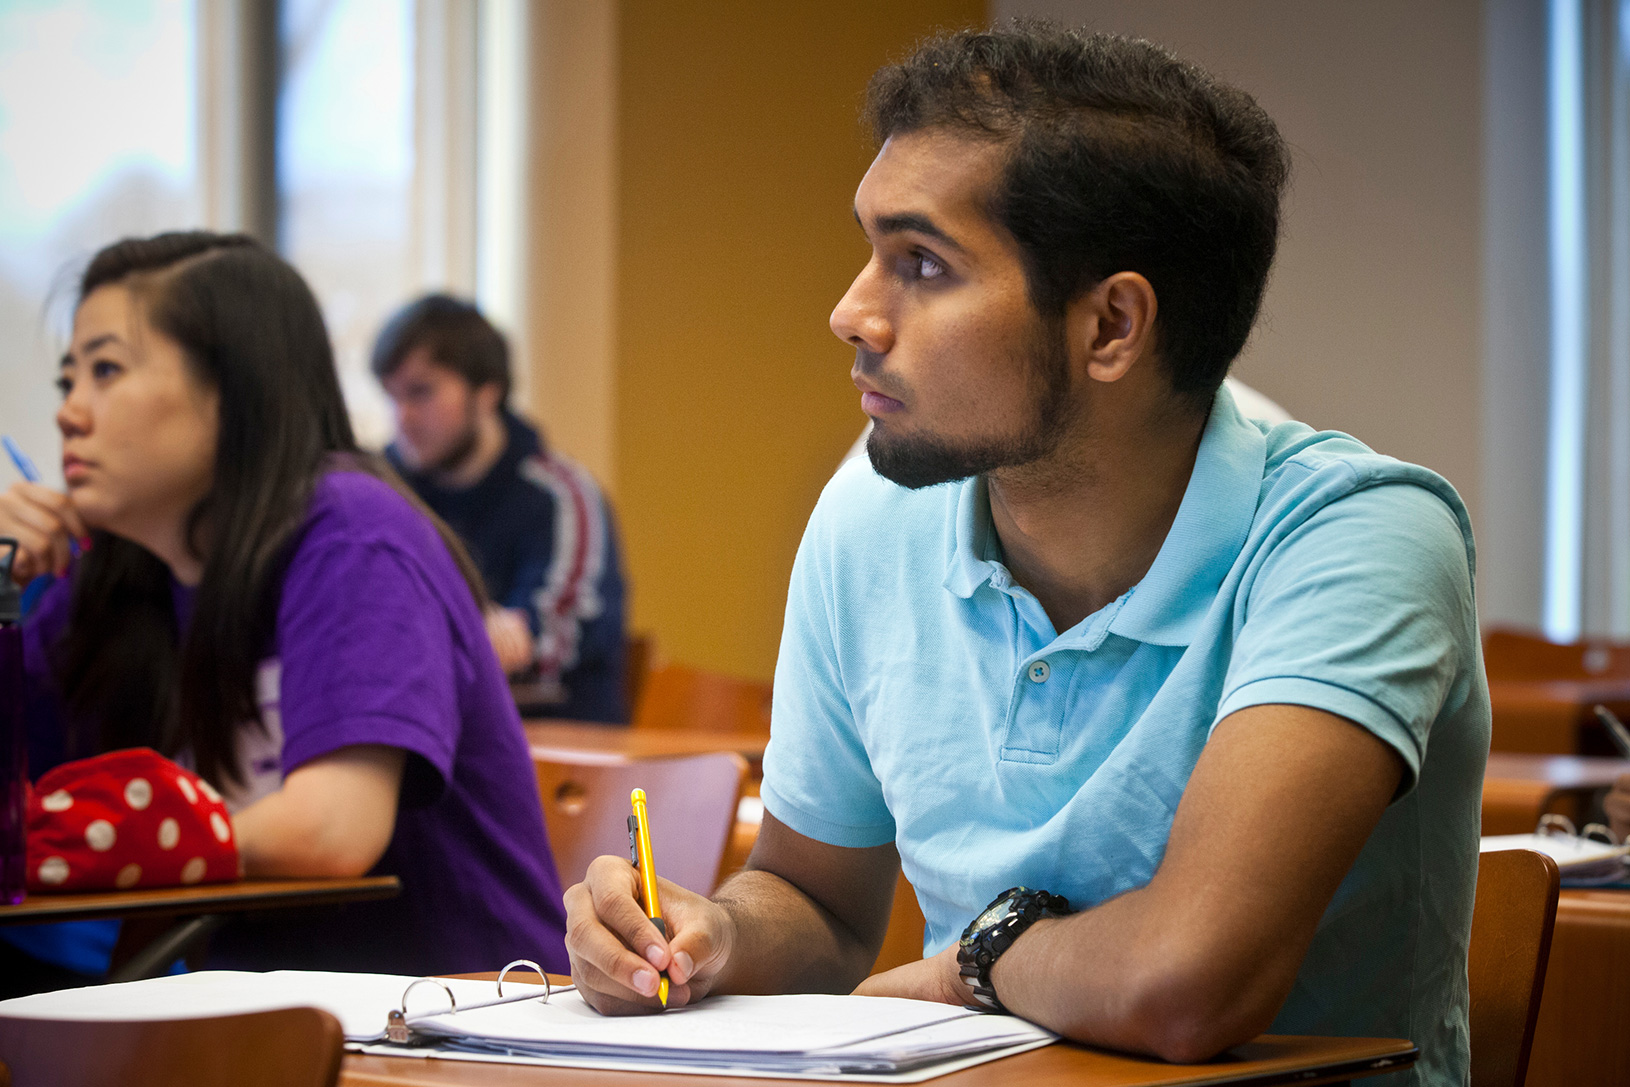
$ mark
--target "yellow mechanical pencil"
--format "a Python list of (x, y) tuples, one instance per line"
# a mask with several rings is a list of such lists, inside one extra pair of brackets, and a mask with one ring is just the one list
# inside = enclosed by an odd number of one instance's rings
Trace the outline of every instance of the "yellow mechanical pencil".
[[(645, 791), (637, 788), (630, 793), (633, 813), (628, 820), (631, 854), (631, 860), (639, 872), (643, 904), (647, 916), (665, 939), (668, 935), (660, 910)], [(659, 1000), (663, 1008), (667, 1007), (670, 983), (665, 971), (660, 974), (658, 993)]]

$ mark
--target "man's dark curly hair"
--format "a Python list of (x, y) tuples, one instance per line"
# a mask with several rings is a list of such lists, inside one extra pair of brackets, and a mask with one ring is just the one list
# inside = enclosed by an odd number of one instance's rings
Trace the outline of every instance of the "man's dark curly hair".
[(1287, 151), (1275, 125), (1254, 99), (1148, 41), (1069, 31), (1043, 21), (1023, 21), (992, 31), (963, 31), (926, 40), (905, 60), (878, 70), (868, 88), (864, 115), (877, 139), (943, 128), (1010, 146), (1004, 173), (990, 197), (990, 214), (1014, 236), (1023, 254), (1029, 295), (1043, 318), (1059, 319), (1071, 301), (1114, 272), (1135, 271), (1149, 280), (1157, 296), (1156, 343), (1174, 391), (1200, 405), (1208, 401), (1248, 339), (1277, 246), (1280, 201), (1289, 173)]

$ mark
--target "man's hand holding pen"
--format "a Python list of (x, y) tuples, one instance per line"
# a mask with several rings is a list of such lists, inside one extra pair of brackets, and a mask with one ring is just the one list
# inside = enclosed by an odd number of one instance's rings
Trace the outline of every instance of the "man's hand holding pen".
[(662, 971), (670, 980), (669, 1006), (683, 1006), (705, 997), (728, 961), (735, 942), (735, 923), (724, 907), (668, 881), (659, 879), (662, 913), (669, 935), (666, 939), (648, 917), (640, 901), (640, 875), (624, 858), (603, 855), (590, 864), (583, 882), (570, 887), (563, 896), (567, 910), (566, 942), (574, 981), (588, 1003), (603, 1014), (644, 1014), (662, 1010), (657, 994)]

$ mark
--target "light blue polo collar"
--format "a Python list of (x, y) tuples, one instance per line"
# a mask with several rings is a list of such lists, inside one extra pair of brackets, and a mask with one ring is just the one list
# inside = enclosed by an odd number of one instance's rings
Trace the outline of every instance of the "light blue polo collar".
[[(1120, 602), (1108, 626), (1109, 632), (1141, 642), (1173, 646), (1188, 645), (1245, 542), (1256, 513), (1266, 459), (1266, 440), (1259, 429), (1240, 415), (1227, 388), (1219, 388), (1201, 440), (1195, 466), (1174, 523), (1147, 574)], [(989, 583), (999, 590), (1007, 588), (1008, 573), (996, 557), (1001, 553), (990, 514), (987, 485), (981, 476), (960, 483), (944, 588), (967, 600), (982, 585)]]

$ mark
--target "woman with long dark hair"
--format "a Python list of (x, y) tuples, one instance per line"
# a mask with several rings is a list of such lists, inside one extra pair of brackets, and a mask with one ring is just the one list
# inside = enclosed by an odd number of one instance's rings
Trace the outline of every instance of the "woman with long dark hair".
[(351, 434), (319, 308), (294, 269), (245, 236), (183, 233), (120, 241), (97, 254), (83, 275), (70, 346), (61, 364), (65, 494), (25, 483), (0, 494), (0, 534), (22, 541), (14, 577), (59, 573), (25, 627), (33, 771), (112, 749), (147, 745), (192, 767), (227, 798), (246, 876), (331, 876), (394, 873), (404, 882), (401, 897), (294, 922), (234, 923), (215, 936), (211, 965), (345, 969), (421, 974), (492, 969), (520, 956), (565, 971), (560, 896), (526, 744), (508, 688), (483, 628), (481, 581), (459, 544)]

